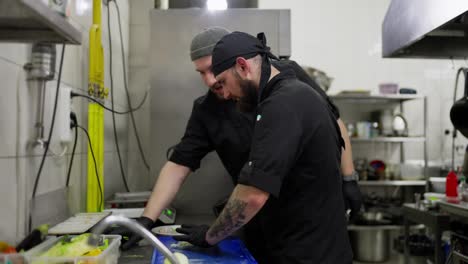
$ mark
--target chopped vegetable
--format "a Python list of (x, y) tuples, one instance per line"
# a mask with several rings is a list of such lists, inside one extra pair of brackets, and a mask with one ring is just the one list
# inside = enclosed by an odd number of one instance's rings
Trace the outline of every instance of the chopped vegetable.
[(94, 247), (88, 244), (88, 240), (89, 234), (84, 234), (70, 239), (64, 238), (60, 242), (56, 244), (47, 251), (40, 256), (44, 257), (73, 257), (80, 256), (94, 249)]
[(99, 248), (95, 248), (97, 249), (94, 249), (84, 254), (83, 256), (97, 256), (101, 254), (102, 252), (103, 251)]
[[(184, 255), (184, 254), (177, 252), (174, 253), (174, 254), (176, 258), (179, 262), (181, 264), (189, 264), (189, 260), (188, 260), (187, 256)], [(164, 264), (171, 264), (171, 263), (167, 257), (164, 261)]]

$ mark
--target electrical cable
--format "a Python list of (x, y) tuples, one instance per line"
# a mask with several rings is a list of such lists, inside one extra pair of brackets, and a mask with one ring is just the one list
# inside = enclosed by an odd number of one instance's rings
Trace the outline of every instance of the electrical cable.
[(107, 107), (102, 103), (98, 100), (90, 96), (84, 94), (74, 93), (76, 92), (71, 92), (71, 97), (81, 97), (86, 98), (98, 104), (106, 110), (112, 112), (116, 114), (125, 115), (123, 114), (128, 114), (132, 112), (134, 112), (140, 109), (146, 100), (148, 92), (146, 90), (144, 97), (140, 103), (136, 108), (125, 111), (121, 111), (113, 110), (112, 109)]
[(72, 112), (70, 113), (70, 117), (72, 121), (71, 128), (74, 128), (75, 130), (75, 135), (71, 158), (68, 170), (66, 183), (66, 187), (70, 186), (69, 185), (71, 174), (72, 167), (77, 144), (78, 135), (78, 131), (77, 127), (78, 123), (77, 121), (76, 114)]
[(89, 134), (87, 130), (83, 127), (79, 125), (78, 125), (75, 127), (82, 129), (85, 133), (87, 137), (88, 142), (90, 149), (91, 154), (93, 159), (95, 170), (95, 172), (97, 180), (99, 187), (100, 196), (99, 207), (100, 209), (103, 205), (103, 199), (104, 201), (103, 193), (98, 171), (96, 159), (94, 153), (91, 142)]
[[(115, 5), (117, 12), (118, 16), (117, 14), (119, 28), (121, 47), (122, 65), (123, 69), (124, 85), (126, 93), (127, 101), (130, 109), (132, 108), (131, 103), (130, 96), (127, 84), (126, 65), (125, 55), (124, 50), (124, 46), (122, 32), (122, 27), (120, 11), (117, 1), (112, 1)], [(132, 112), (130, 113), (131, 117), (132, 125), (135, 135), (137, 142), (138, 148), (143, 162), (148, 171), (150, 168), (147, 161), (142, 147), (141, 142), (138, 131), (137, 131), (135, 119), (133, 114)]]
[(67, 174), (66, 187), (69, 187), (70, 178), (71, 174), (72, 167), (75, 153), (77, 144), (78, 133), (78, 129), (75, 127), (74, 126), (75, 134), (74, 144), (73, 146), (72, 153), (68, 170)]
[(59, 94), (60, 85), (62, 72), (63, 64), (65, 49), (65, 42), (62, 46), (62, 51), (59, 68), (57, 83), (56, 90), (55, 99), (51, 124), (47, 141), (45, 145), (45, 148), (41, 161), (37, 174), (34, 184), (33, 192), (32, 194), (32, 198), (33, 200), (36, 194), (38, 185), (42, 171), (49, 148), (52, 136), (55, 120), (57, 109)]
[[(109, 56), (110, 80), (111, 84), (110, 86), (112, 114), (113, 128), (114, 137), (115, 141), (116, 149), (118, 157), (120, 168), (122, 178), (125, 188), (127, 192), (130, 192), (126, 179), (125, 174), (123, 167), (119, 144), (118, 141), (118, 137), (116, 127), (116, 122), (114, 108), (114, 98), (113, 81), (112, 54), (112, 41), (111, 37), (110, 18), (110, 8), (108, 5), (107, 10), (107, 19), (109, 42)], [(131, 105), (129, 105), (130, 110), (131, 109)]]

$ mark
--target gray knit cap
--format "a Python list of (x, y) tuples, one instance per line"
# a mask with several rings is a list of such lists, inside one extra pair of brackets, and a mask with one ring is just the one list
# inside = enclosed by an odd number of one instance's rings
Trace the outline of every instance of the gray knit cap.
[(230, 33), (227, 29), (220, 27), (213, 27), (205, 29), (194, 37), (191, 43), (190, 52), (191, 60), (193, 61), (206, 56), (211, 55), (214, 47), (219, 40), (226, 35)]

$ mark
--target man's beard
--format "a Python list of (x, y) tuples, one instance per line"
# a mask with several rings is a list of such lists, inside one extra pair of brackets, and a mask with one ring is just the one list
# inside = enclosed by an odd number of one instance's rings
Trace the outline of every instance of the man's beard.
[(242, 80), (236, 71), (234, 75), (239, 83), (239, 84), (242, 94), (237, 103), (237, 106), (240, 112), (251, 112), (255, 111), (256, 108), (258, 103), (258, 93), (257, 88), (254, 82), (250, 80)]

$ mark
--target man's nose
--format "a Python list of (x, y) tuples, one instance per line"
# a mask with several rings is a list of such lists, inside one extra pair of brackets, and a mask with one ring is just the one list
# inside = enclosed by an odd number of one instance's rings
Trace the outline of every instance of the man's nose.
[(226, 98), (226, 100), (231, 98), (231, 93), (227, 90), (229, 89), (224, 88), (223, 91), (223, 96), (225, 100)]
[(212, 73), (208, 73), (207, 76), (207, 80), (208, 84), (210, 87), (214, 86), (217, 82), (217, 81)]

